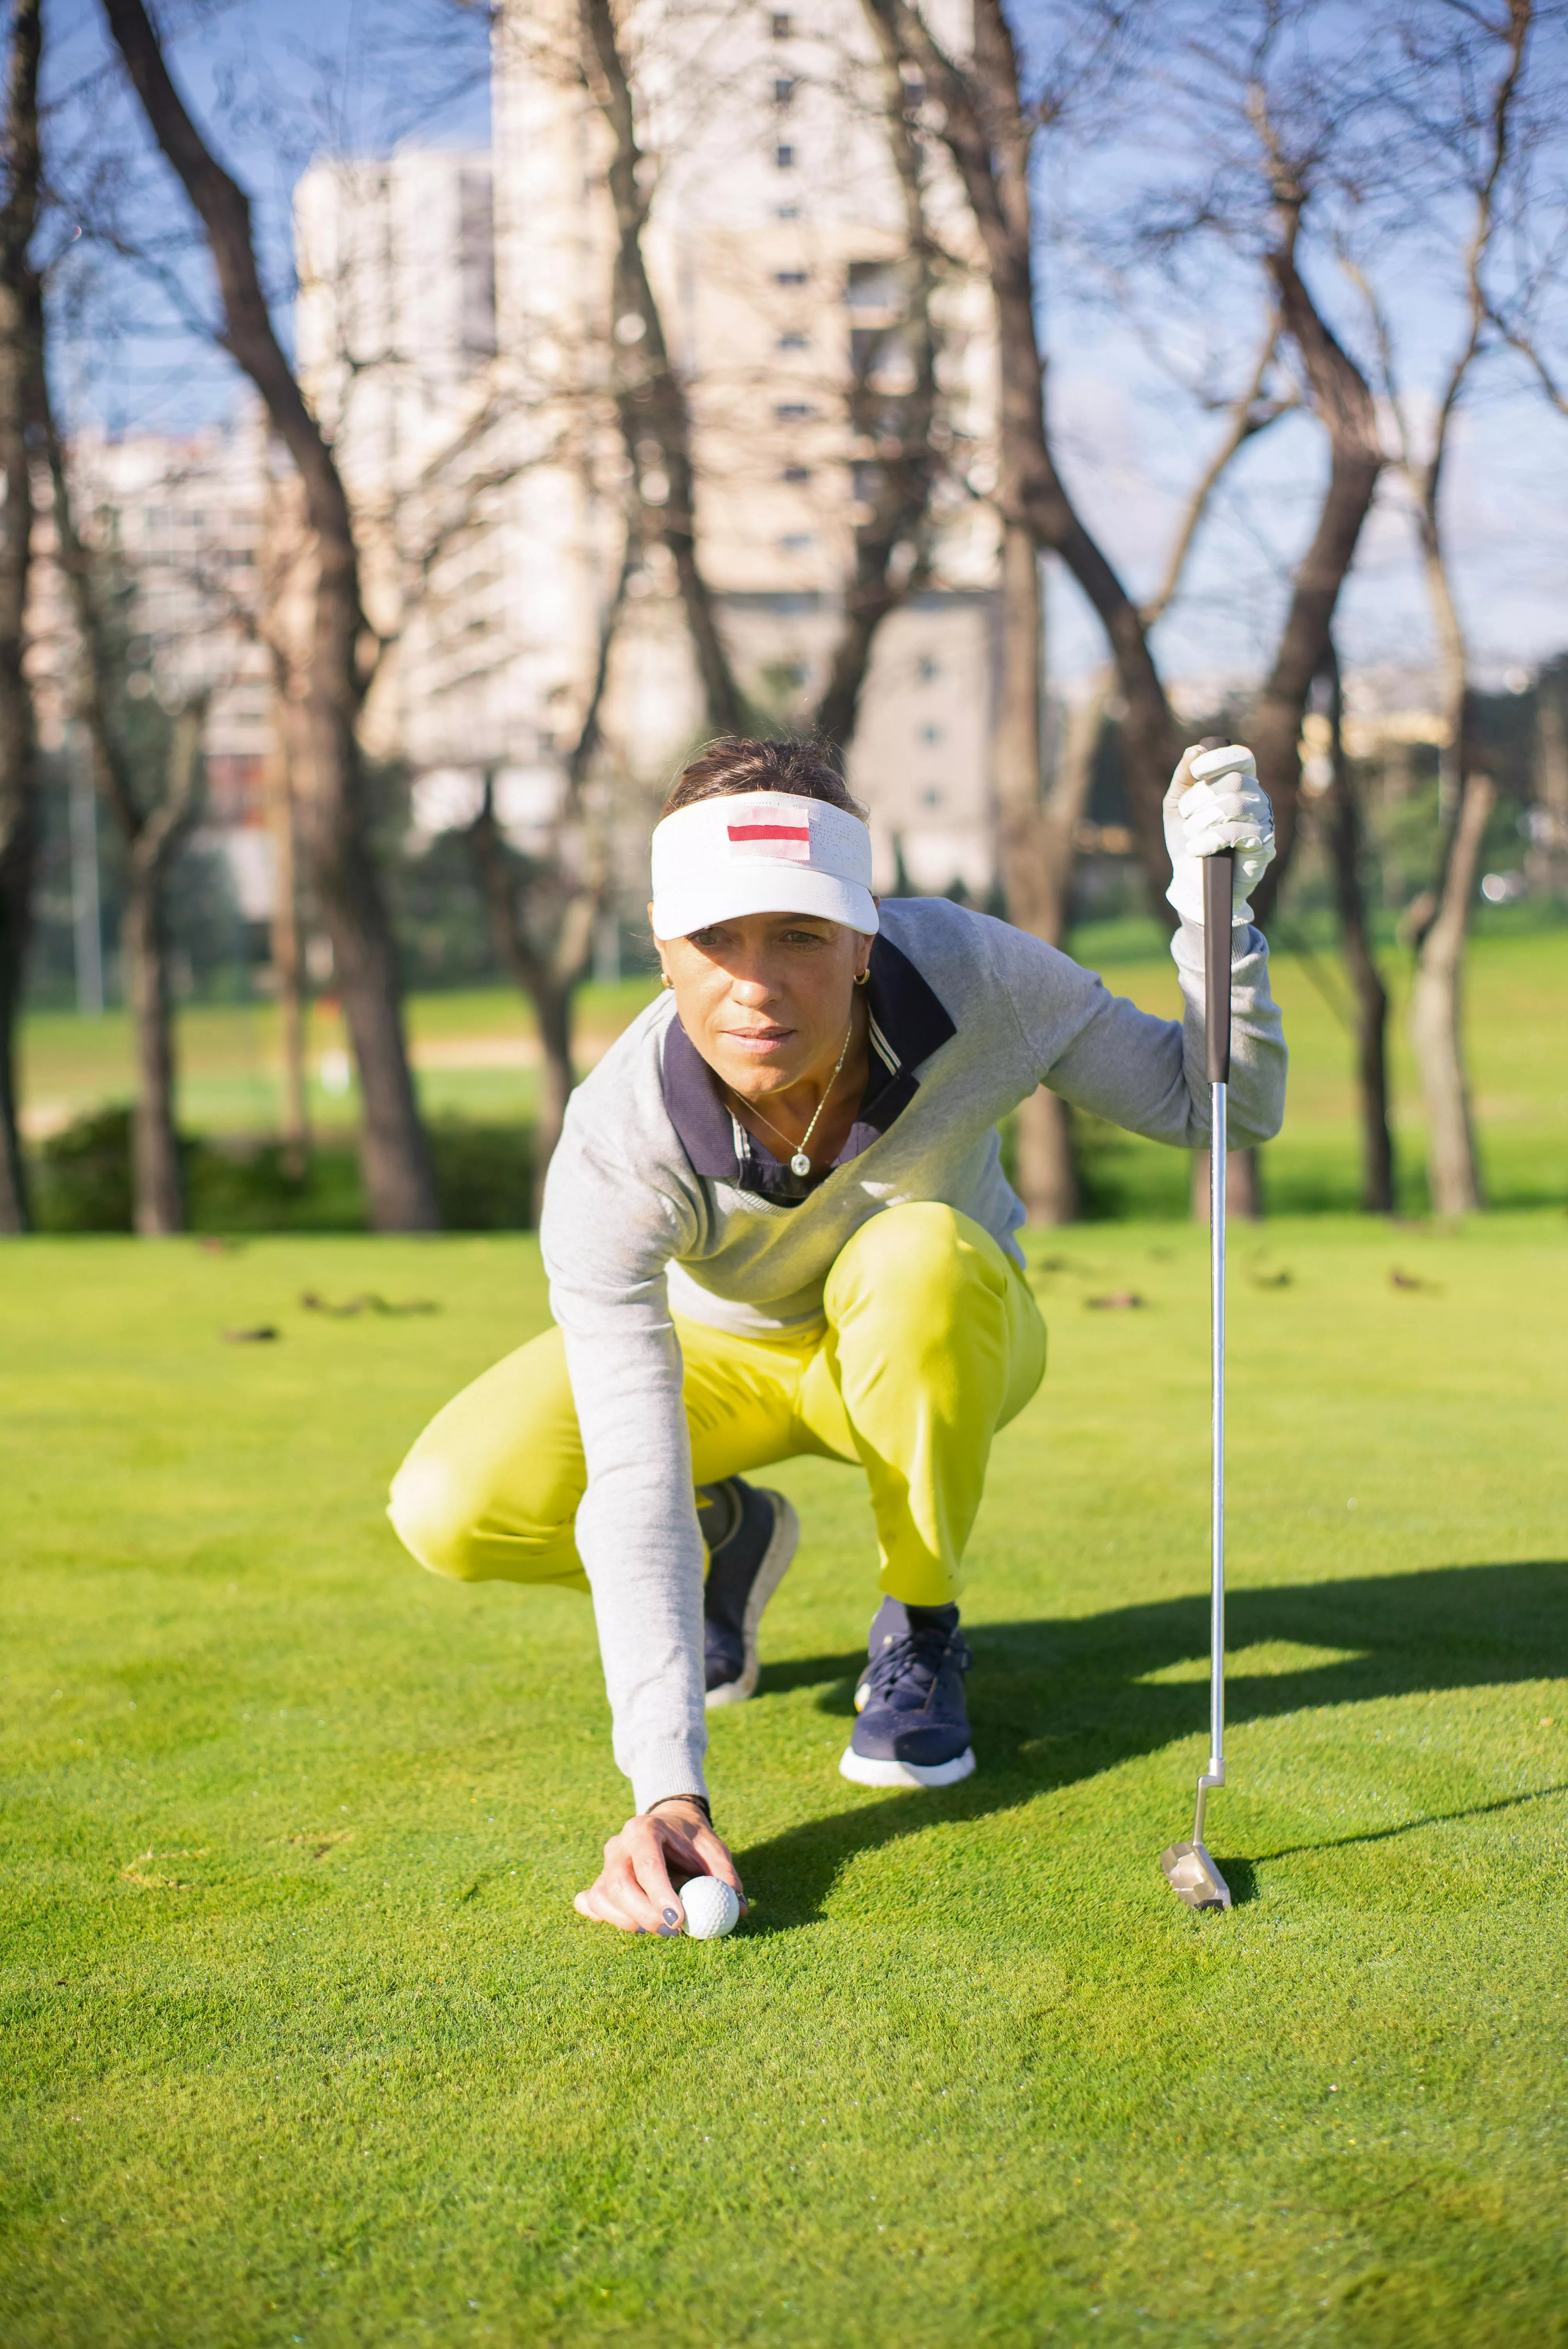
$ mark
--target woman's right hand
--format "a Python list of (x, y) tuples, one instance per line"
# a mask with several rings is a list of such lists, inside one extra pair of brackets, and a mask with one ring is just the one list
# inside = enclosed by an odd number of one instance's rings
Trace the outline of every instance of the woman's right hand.
[(604, 1847), (604, 1865), (593, 1884), (575, 1896), (573, 1905), (579, 1914), (635, 1933), (651, 1932), (668, 1939), (679, 1932), (685, 1923), (685, 1911), (672, 1880), (672, 1870), (683, 1878), (709, 1874), (729, 1884), (739, 1899), (743, 1915), (748, 1904), (728, 1850), (696, 1802), (671, 1797), (650, 1813), (635, 1815)]

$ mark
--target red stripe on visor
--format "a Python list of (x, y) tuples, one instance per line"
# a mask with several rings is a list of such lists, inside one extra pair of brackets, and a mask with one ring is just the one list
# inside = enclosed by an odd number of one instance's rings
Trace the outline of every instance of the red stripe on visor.
[(732, 824), (727, 828), (730, 841), (778, 840), (810, 843), (809, 828), (760, 824), (748, 826)]

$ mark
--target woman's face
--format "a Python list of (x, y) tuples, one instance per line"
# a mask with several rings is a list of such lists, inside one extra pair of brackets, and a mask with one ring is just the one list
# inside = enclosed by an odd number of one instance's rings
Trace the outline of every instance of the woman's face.
[(721, 1080), (745, 1100), (759, 1101), (783, 1092), (804, 1079), (824, 1080), (840, 1054), (851, 1019), (853, 982), (869, 967), (872, 937), (825, 919), (793, 914), (759, 914), (740, 916), (659, 945), (663, 968), (673, 984), (679, 1018), (691, 1041)]

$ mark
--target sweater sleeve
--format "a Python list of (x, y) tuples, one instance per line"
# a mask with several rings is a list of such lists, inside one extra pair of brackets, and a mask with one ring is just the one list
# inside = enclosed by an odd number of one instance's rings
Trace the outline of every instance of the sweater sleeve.
[(665, 1265), (688, 1242), (696, 1219), (691, 1201), (605, 1154), (601, 1135), (589, 1140), (570, 1111), (547, 1179), (540, 1234), (553, 1314), (564, 1335), (567, 1364), (585, 1454), (588, 1485), (576, 1518), (577, 1544), (592, 1588), (618, 1767), (631, 1779), (637, 1811), (667, 1795), (706, 1792), (703, 1760), (707, 1745), (703, 1667), (703, 1546), (697, 1524), (682, 1385), (683, 1365), (665, 1288)]
[[(1209, 1089), (1204, 1071), (1204, 936), (1202, 926), (1184, 922), (1171, 947), (1185, 1001), (1181, 1023), (1145, 1013), (1052, 948), (1016, 931), (1007, 934), (1004, 976), (1036, 1077), (1073, 1104), (1151, 1140), (1192, 1150), (1209, 1140)], [(1287, 1060), (1281, 1019), (1269, 989), (1267, 946), (1261, 933), (1250, 926), (1234, 932), (1232, 970), (1232, 1071), (1228, 1130), (1235, 1147), (1271, 1140), (1283, 1121)]]

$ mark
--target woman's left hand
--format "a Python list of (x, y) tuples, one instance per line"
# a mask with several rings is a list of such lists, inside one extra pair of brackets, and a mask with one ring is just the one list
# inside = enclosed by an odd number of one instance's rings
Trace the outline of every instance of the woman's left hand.
[(731, 1885), (745, 1912), (748, 1904), (729, 1853), (696, 1803), (671, 1798), (651, 1812), (635, 1816), (604, 1846), (604, 1865), (593, 1885), (575, 1895), (573, 1905), (579, 1914), (635, 1933), (651, 1932), (667, 1938), (677, 1934), (685, 1924), (685, 1911), (672, 1880), (672, 1870), (683, 1878), (709, 1874)]
[(1256, 778), (1254, 756), (1244, 745), (1230, 745), (1205, 751), (1193, 747), (1184, 751), (1166, 795), (1163, 811), (1166, 843), (1174, 872), (1167, 897), (1182, 919), (1202, 924), (1205, 916), (1202, 862), (1221, 848), (1233, 851), (1233, 922), (1240, 924), (1252, 919), (1248, 895), (1275, 855), (1272, 805)]

